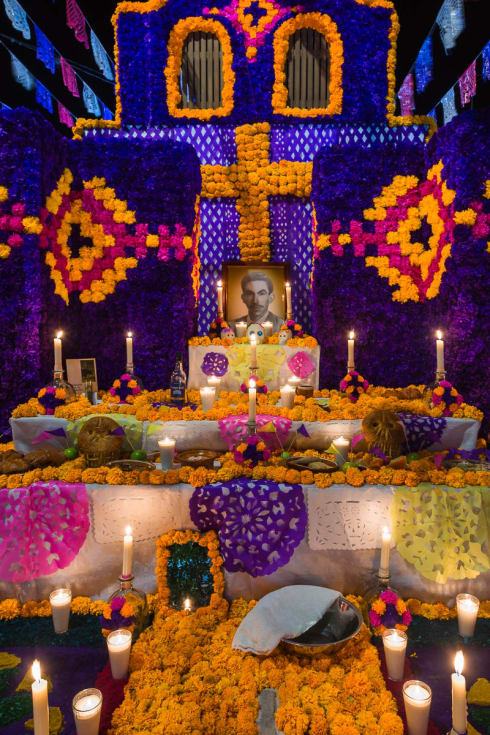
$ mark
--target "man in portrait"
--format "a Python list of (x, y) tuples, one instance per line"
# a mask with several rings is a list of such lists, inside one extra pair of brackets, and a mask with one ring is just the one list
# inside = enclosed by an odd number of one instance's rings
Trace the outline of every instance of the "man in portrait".
[(273, 283), (269, 277), (264, 273), (260, 271), (253, 271), (245, 275), (241, 280), (241, 287), (242, 291), (241, 298), (247, 308), (247, 314), (236, 319), (230, 320), (230, 326), (234, 329), (236, 322), (257, 323), (271, 322), (273, 326), (272, 331), (277, 332), (285, 321), (273, 312), (269, 310), (269, 306), (275, 299)]

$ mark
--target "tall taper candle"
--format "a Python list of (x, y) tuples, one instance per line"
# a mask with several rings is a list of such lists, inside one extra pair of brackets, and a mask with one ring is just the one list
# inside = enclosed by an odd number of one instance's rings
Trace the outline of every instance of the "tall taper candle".
[(444, 342), (442, 332), (438, 329), (436, 335), (437, 337), (436, 342), (437, 364), (437, 372), (445, 372), (444, 353)]
[(354, 331), (350, 331), (348, 339), (348, 370), (353, 370), (355, 365), (354, 359), (354, 355), (355, 335)]
[(462, 674), (464, 663), (464, 657), (462, 651), (458, 651), (455, 657), (454, 663), (455, 671), (451, 676), (452, 688), (452, 727), (458, 733), (466, 733), (467, 727), (466, 683), (465, 678)]
[(62, 372), (62, 341), (63, 331), (58, 331), (54, 340), (54, 372)]
[(132, 530), (130, 526), (126, 526), (125, 533), (123, 541), (124, 544), (123, 549), (123, 559), (122, 576), (127, 578), (131, 576), (132, 568), (133, 546), (133, 541)]
[(126, 341), (126, 361), (127, 365), (133, 365), (133, 339), (132, 332), (128, 332), (127, 334)]
[(47, 680), (41, 678), (39, 660), (34, 660), (32, 668), (32, 674), (34, 681), (31, 688), (32, 692), (34, 728), (34, 735), (49, 735), (49, 716), (48, 693), (48, 687)]
[(285, 282), (286, 300), (286, 308), (287, 318), (288, 320), (293, 318), (292, 309), (291, 286), (289, 282)]
[(255, 421), (256, 417), (256, 384), (254, 380), (250, 378), (249, 383), (249, 422)]
[(222, 281), (218, 279), (217, 285), (217, 289), (218, 311), (218, 317), (223, 317), (223, 288)]
[(256, 348), (257, 350), (256, 338), (254, 334), (252, 334), (250, 338), (251, 352), (251, 360), (250, 367), (253, 368), (257, 367), (257, 357)]
[(388, 527), (384, 526), (382, 530), (381, 549), (380, 563), (378, 575), (381, 577), (385, 577), (389, 576), (389, 563), (390, 553), (391, 535)]

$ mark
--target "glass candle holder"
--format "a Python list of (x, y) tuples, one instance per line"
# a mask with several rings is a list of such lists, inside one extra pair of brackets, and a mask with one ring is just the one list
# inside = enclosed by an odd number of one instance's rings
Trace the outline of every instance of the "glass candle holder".
[(469, 637), (473, 636), (480, 602), (478, 598), (470, 594), (465, 593), (457, 594), (456, 601), (458, 620), (458, 626), (459, 634), (463, 637)]
[(399, 681), (403, 679), (405, 663), (405, 658), (407, 643), (407, 636), (405, 632), (395, 629), (386, 629), (382, 635), (385, 656), (388, 676), (393, 681)]
[(406, 716), (409, 735), (426, 735), (428, 726), (432, 693), (430, 687), (422, 681), (414, 680), (408, 680), (403, 685), (403, 696)]
[(70, 609), (72, 597), (70, 589), (66, 588), (58, 588), (51, 592), (49, 596), (55, 633), (62, 634), (68, 630), (69, 625)]
[(77, 735), (98, 735), (99, 731), (102, 702), (103, 698), (100, 690), (92, 688), (81, 690), (73, 699), (72, 705)]
[(207, 381), (208, 386), (213, 387), (217, 390), (221, 382), (221, 378), (215, 375), (212, 375), (208, 376)]
[(128, 671), (132, 639), (131, 631), (127, 629), (118, 629), (111, 632), (107, 637), (107, 643), (111, 669), (113, 679), (122, 679), (126, 678)]
[(247, 327), (247, 323), (245, 322), (238, 322), (235, 324), (235, 328), (236, 336), (239, 337), (244, 337), (246, 334)]
[(296, 392), (294, 387), (288, 383), (280, 387), (281, 403), (282, 406), (291, 409), (294, 404), (294, 399)]
[(208, 385), (208, 386), (200, 388), (200, 393), (202, 408), (203, 411), (206, 412), (213, 408), (215, 397), (216, 389)]
[(174, 457), (176, 441), (173, 439), (167, 437), (164, 439), (158, 441), (158, 445), (160, 454), (160, 458), (162, 470), (166, 471), (172, 469)]

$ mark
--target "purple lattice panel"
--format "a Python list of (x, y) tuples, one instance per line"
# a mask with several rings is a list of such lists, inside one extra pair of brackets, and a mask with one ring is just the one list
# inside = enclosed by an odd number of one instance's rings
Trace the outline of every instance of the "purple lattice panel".
[(199, 249), (200, 259), (200, 283), (198, 328), (199, 334), (207, 333), (211, 322), (216, 318), (217, 307), (216, 282), (221, 276), (221, 265), (223, 261), (240, 260), (240, 254), (238, 244), (238, 229), (239, 219), (234, 199), (201, 199), (201, 233)]
[(348, 126), (299, 124), (301, 125), (279, 125), (272, 128), (270, 136), (271, 144), (271, 159), (275, 161), (285, 160), (305, 162), (312, 161), (316, 153), (323, 147), (330, 147), (337, 145), (357, 144), (361, 148), (369, 148), (380, 143), (389, 143), (393, 144), (417, 141), (423, 143), (427, 132), (427, 126), (390, 127), (386, 125), (360, 126), (352, 125)]
[(311, 332), (311, 297), (310, 280), (312, 265), (312, 209), (309, 200), (305, 198), (287, 197), (271, 197), (269, 200), (271, 217), (272, 261), (289, 262), (291, 271), (293, 313), (295, 318), (307, 332)]

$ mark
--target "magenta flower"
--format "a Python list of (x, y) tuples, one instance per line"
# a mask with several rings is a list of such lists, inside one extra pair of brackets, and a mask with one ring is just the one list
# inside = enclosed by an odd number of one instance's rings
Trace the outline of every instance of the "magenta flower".
[(387, 604), (391, 604), (395, 605), (398, 599), (398, 595), (394, 592), (393, 591), (388, 589), (388, 590), (383, 591), (380, 596), (381, 599)]

